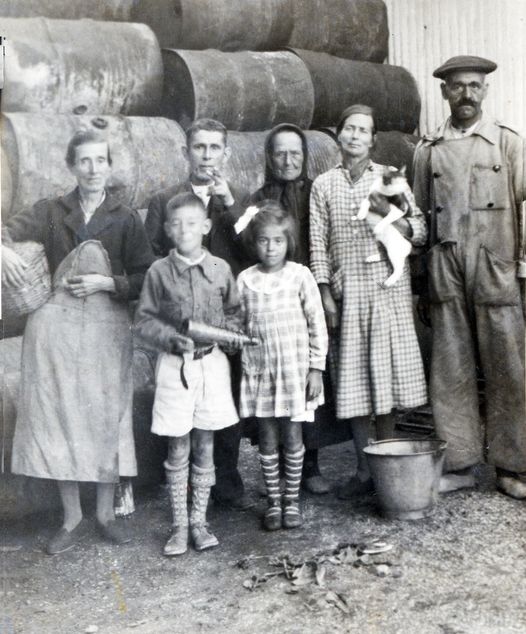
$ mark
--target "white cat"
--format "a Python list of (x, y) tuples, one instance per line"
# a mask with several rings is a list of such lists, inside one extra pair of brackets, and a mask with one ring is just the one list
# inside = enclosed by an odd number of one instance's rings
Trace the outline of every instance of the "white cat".
[[(382, 217), (370, 210), (370, 202), (368, 197), (364, 199), (356, 216), (360, 219), (366, 219), (371, 227), (376, 239), (385, 247), (388, 258), (393, 268), (393, 273), (383, 282), (383, 286), (389, 288), (398, 282), (404, 269), (405, 261), (411, 250), (411, 243), (392, 225), (395, 221), (403, 217), (410, 212), (410, 207), (405, 193), (410, 190), (405, 175), (406, 170), (405, 166), (399, 170), (392, 168), (386, 168), (383, 174), (372, 183), (369, 194), (376, 192), (385, 197), (389, 204), (390, 210), (386, 216)], [(381, 256), (376, 254), (368, 257), (365, 261), (370, 262), (380, 261)]]

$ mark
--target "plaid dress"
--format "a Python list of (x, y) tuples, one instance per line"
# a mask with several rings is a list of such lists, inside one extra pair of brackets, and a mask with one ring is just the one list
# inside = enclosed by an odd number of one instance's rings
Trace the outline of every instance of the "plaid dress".
[[(371, 184), (383, 171), (383, 166), (370, 162), (362, 176), (354, 183), (345, 167), (340, 165), (319, 176), (313, 184), (310, 202), (311, 269), (318, 284), (329, 284), (332, 295), (340, 307), (340, 326), (338, 335), (331, 338), (329, 349), (330, 374), (335, 396), (337, 418), (344, 419), (371, 414), (387, 414), (394, 408), (411, 408), (424, 404), (427, 400), (424, 372), (413, 320), (409, 267), (407, 262), (401, 279), (391, 288), (383, 288), (381, 284), (392, 272), (384, 247), (376, 241), (367, 221), (356, 218), (361, 201), (368, 195)], [(416, 245), (424, 244), (427, 233), (424, 217), (409, 194), (412, 215), (408, 219), (413, 231), (411, 242)], [(366, 262), (367, 256), (378, 255), (381, 261)]]
[(243, 374), (241, 384), (240, 417), (285, 417), (297, 420), (313, 420), (313, 409), (324, 400), (319, 398), (316, 403), (306, 401), (306, 381), (309, 369), (324, 370), (328, 343), (324, 314), (318, 287), (309, 269), (299, 263), (287, 262), (281, 270), (275, 273), (263, 273), (257, 264), (240, 273), (237, 282), (240, 293), (247, 334), (259, 338), (260, 345), (244, 347), (242, 355)]

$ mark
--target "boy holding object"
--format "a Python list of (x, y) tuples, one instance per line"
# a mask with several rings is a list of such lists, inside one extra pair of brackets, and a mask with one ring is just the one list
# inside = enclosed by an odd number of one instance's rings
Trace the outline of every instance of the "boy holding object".
[[(167, 204), (165, 231), (175, 246), (166, 257), (154, 263), (147, 274), (136, 315), (136, 333), (162, 350), (157, 361), (155, 398), (152, 419), (152, 433), (169, 437), (168, 452), (165, 468), (173, 514), (173, 531), (162, 552), (168, 556), (183, 554), (188, 548), (188, 527), (196, 551), (218, 546), (218, 539), (207, 529), (206, 512), (211, 487), (215, 482), (213, 454), (214, 431), (233, 425), (239, 421), (231, 392), (230, 367), (225, 353), (216, 345), (199, 345), (182, 333), (187, 319), (200, 321), (212, 326), (238, 330), (240, 325), (240, 304), (234, 279), (229, 265), (223, 260), (213, 256), (202, 247), (203, 240), (210, 230), (211, 222), (201, 199), (191, 192), (177, 194)], [(190, 480), (192, 495), (190, 517), (187, 510), (187, 493), (190, 450), (192, 455)]]

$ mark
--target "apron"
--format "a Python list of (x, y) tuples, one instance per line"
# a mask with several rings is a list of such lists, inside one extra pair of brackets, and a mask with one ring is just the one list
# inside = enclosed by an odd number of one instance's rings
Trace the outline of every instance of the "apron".
[(118, 481), (119, 475), (128, 476), (137, 475), (132, 425), (132, 341), (127, 305), (114, 299), (110, 293), (99, 292), (84, 298), (75, 298), (63, 285), (71, 276), (96, 273), (111, 277), (111, 267), (107, 253), (99, 241), (89, 240), (82, 243), (63, 260), (54, 274), (52, 295), (48, 301), (29, 317), (23, 340), (20, 401), (13, 444), (12, 472), (24, 475), (61, 480), (102, 482), (109, 483)]

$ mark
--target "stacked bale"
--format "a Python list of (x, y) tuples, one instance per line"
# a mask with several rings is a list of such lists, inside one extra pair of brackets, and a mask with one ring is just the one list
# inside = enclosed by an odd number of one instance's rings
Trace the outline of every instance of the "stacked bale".
[(228, 53), (212, 50), (201, 51), (165, 49), (163, 55), (165, 78), (162, 111), (164, 115), (175, 119), (186, 128), (195, 118), (208, 117), (221, 121), (229, 130), (254, 131), (264, 130), (282, 122), (292, 123), (307, 129), (311, 124), (314, 107), (314, 92), (309, 72), (300, 58), (287, 51), (258, 53), (249, 51)]
[(310, 75), (314, 91), (314, 107), (312, 127), (335, 125), (342, 111), (349, 105), (355, 103), (361, 103), (374, 107), (378, 130), (396, 130), (412, 133), (418, 125), (421, 104), (417, 86), (415, 80), (407, 70), (398, 66), (357, 61), (339, 58), (327, 54), (299, 49), (292, 49), (304, 63)]
[(107, 0), (101, 1), (77, 0), (24, 0), (0, 0), (0, 17), (42, 17), (72, 20), (82, 18), (90, 18), (95, 20), (126, 21), (131, 20), (131, 11), (135, 0)]
[(285, 0), (179, 0), (137, 0), (132, 11), (133, 20), (148, 24), (156, 33), (162, 47), (200, 50), (214, 48), (224, 51), (252, 50), (259, 51), (271, 51), (290, 46), (326, 52), (351, 59), (381, 62), (386, 58), (388, 49), (387, 11), (383, 0)]
[(161, 98), (163, 72), (161, 55), (155, 35), (147, 26), (140, 24), (101, 22), (90, 20), (52, 20), (41, 18), (2, 18), (2, 32), (6, 39), (5, 87), (2, 96), (2, 111), (9, 112), (124, 114), (129, 115), (154, 115), (158, 113)]
[(287, 46), (323, 52), (347, 59), (382, 63), (388, 55), (388, 27), (386, 6), (382, 0), (303, 0), (294, 3), (293, 28)]

